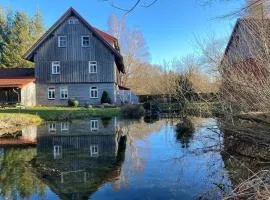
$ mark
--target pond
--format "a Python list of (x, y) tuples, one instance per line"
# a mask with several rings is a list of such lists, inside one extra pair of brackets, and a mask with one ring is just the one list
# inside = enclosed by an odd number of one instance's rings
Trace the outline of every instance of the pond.
[(195, 128), (194, 132), (187, 134), (176, 134), (175, 127), (177, 120), (165, 119), (155, 121), (141, 120), (136, 121), (113, 118), (93, 118), (91, 119), (68, 122), (51, 122), (37, 126), (31, 126), (9, 133), (3, 133), (0, 142), (0, 199), (7, 199), (146, 199), (218, 199), (230, 192), (237, 183), (245, 177), (244, 169), (237, 162), (242, 158), (236, 155), (237, 163), (225, 150), (226, 138), (219, 127), (219, 122), (214, 118), (191, 118)]

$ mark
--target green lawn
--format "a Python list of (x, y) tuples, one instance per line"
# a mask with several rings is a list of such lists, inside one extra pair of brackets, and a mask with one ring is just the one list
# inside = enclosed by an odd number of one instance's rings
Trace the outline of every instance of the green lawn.
[(111, 117), (120, 115), (120, 109), (119, 107), (113, 108), (90, 108), (78, 107), (74, 108), (70, 107), (35, 107), (31, 108), (24, 109), (14, 108), (1, 108), (0, 111), (0, 118), (8, 114), (13, 114), (13, 116), (18, 116), (18, 114), (28, 114), (38, 116), (43, 120), (48, 121), (59, 121), (64, 120), (79, 119), (89, 117)]

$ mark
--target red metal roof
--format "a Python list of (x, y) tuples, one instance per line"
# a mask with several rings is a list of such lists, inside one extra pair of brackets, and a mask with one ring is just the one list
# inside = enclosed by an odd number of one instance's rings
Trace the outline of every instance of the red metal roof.
[(32, 82), (34, 82), (35, 78), (33, 77), (11, 77), (7, 78), (0, 78), (0, 87), (19, 87), (21, 88), (26, 85)]
[(117, 39), (109, 34), (100, 30), (95, 27), (93, 27), (98, 34), (105, 40), (109, 43), (112, 44), (114, 44), (114, 42), (117, 42)]

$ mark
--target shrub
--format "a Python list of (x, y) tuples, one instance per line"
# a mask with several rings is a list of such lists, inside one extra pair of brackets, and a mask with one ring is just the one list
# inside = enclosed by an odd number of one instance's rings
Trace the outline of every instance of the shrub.
[(73, 107), (78, 107), (79, 103), (80, 102), (76, 100), (72, 98), (73, 99), (69, 99), (68, 102), (68, 106)]
[(107, 91), (103, 91), (103, 93), (101, 99), (101, 104), (106, 103), (112, 104), (110, 103), (112, 102), (108, 92)]
[(143, 106), (145, 110), (150, 110), (151, 109), (153, 111), (159, 111), (159, 103), (156, 101), (148, 101), (144, 103)]
[(190, 119), (189, 118), (185, 118), (184, 117), (183, 122), (178, 123), (176, 126), (176, 130), (177, 134), (189, 134), (193, 133), (195, 129), (194, 125)]
[(139, 118), (143, 116), (144, 114), (144, 108), (140, 105), (136, 105), (126, 104), (128, 105), (123, 105), (121, 108), (121, 112), (122, 116), (129, 118)]

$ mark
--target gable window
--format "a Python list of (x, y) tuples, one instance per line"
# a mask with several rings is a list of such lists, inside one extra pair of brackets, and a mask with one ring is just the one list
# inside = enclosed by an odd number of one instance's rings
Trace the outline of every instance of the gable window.
[(48, 88), (48, 99), (50, 100), (54, 100), (55, 98), (55, 88)]
[(97, 131), (98, 129), (98, 120), (91, 120), (90, 123), (90, 127), (91, 131)]
[(73, 17), (68, 19), (68, 24), (72, 24), (70, 25), (74, 24), (78, 24), (78, 19)]
[(52, 70), (52, 74), (60, 74), (60, 61), (52, 61), (52, 66), (51, 64)]
[(90, 36), (88, 35), (84, 35), (86, 36), (82, 36), (81, 39), (81, 46), (84, 47), (89, 47), (90, 45)]
[(66, 47), (67, 45), (67, 36), (58, 36), (58, 47)]
[(89, 73), (97, 73), (97, 62), (95, 61), (89, 61)]
[(93, 157), (98, 157), (99, 153), (99, 150), (98, 145), (90, 145), (90, 156)]
[(68, 88), (66, 87), (60, 87), (60, 99), (68, 99)]
[(90, 90), (90, 98), (98, 98), (98, 88), (96, 87), (91, 87)]
[(48, 126), (48, 131), (51, 132), (56, 132), (56, 123), (50, 123)]

